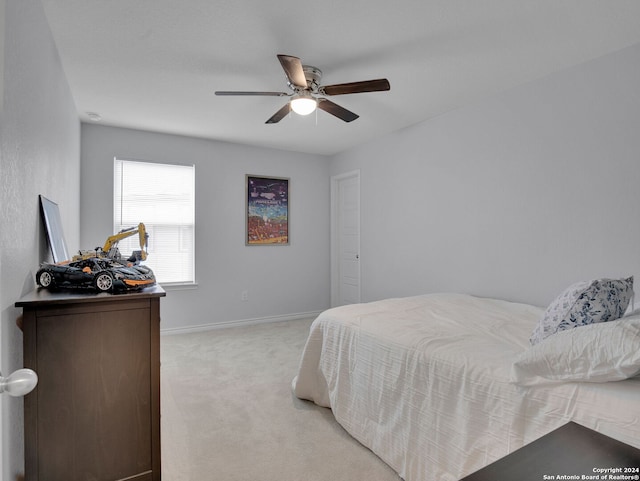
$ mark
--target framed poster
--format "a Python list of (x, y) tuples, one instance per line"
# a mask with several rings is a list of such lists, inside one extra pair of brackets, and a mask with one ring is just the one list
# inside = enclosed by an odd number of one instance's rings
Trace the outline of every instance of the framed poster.
[(246, 175), (246, 245), (289, 245), (289, 178), (283, 178)]

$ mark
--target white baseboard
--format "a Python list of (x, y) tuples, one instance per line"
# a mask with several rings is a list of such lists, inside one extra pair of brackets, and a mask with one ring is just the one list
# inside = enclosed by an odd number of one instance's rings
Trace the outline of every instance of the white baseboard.
[(324, 311), (311, 311), (313, 312), (299, 313), (276, 316), (272, 316), (250, 319), (228, 321), (191, 326), (161, 329), (161, 335), (167, 335), (191, 333), (219, 329), (235, 327), (243, 327), (260, 324), (314, 318)]

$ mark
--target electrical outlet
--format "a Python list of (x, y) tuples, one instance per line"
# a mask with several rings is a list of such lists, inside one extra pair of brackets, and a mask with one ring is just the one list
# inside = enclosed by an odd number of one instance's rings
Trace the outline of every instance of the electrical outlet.
[(248, 301), (249, 297), (248, 291), (247, 290), (243, 290), (241, 293), (241, 300), (244, 301)]

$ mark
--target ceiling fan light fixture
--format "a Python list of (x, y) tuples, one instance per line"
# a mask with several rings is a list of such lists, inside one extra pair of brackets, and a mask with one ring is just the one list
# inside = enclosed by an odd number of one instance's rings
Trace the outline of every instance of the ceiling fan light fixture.
[(316, 109), (317, 105), (317, 100), (308, 95), (299, 94), (292, 99), (290, 103), (292, 110), (296, 113), (300, 115), (309, 115)]

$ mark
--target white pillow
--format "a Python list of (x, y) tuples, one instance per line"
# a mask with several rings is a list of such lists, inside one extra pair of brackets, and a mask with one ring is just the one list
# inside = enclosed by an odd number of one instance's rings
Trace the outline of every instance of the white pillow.
[(511, 382), (524, 386), (529, 386), (565, 382), (602, 382), (623, 380), (640, 374), (640, 313), (635, 313), (615, 321), (593, 324), (560, 332), (529, 348), (517, 356), (511, 370)]
[(549, 306), (535, 328), (530, 339), (530, 344), (536, 344), (551, 335), (564, 330), (585, 326), (593, 323), (604, 322), (615, 320), (623, 316), (633, 295), (633, 276), (625, 279), (599, 279), (591, 281), (585, 281), (574, 284), (561, 293)]

